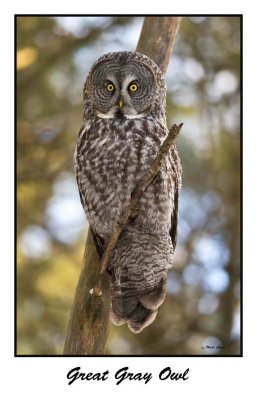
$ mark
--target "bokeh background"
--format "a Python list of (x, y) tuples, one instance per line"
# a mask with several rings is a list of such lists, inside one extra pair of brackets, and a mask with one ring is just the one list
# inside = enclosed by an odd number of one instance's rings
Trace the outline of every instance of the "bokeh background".
[[(106, 354), (163, 355), (240, 355), (240, 17), (183, 17), (167, 75), (167, 112), (168, 126), (183, 122), (184, 126), (177, 142), (183, 166), (183, 187), (180, 200), (179, 234), (173, 269), (168, 273), (168, 295), (154, 323), (137, 336), (126, 328), (111, 325)], [(17, 30), (17, 355), (58, 355), (62, 354), (69, 315), (80, 271), (88, 226), (80, 202), (73, 170), (73, 155), (77, 136), (82, 120), (82, 87), (91, 64), (106, 51), (135, 50), (144, 17), (20, 17), (16, 18)]]

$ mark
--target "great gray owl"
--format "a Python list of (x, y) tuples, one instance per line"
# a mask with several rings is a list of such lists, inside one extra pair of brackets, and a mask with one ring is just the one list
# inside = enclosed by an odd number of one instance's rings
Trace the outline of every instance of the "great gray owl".
[[(122, 210), (128, 206), (133, 190), (149, 168), (168, 132), (165, 113), (166, 109), (166, 92), (164, 79), (157, 65), (145, 55), (134, 52), (115, 52), (104, 55), (94, 63), (87, 77), (84, 88), (84, 101), (83, 124), (79, 133), (75, 155), (75, 170), (81, 201), (89, 221), (100, 257), (113, 231), (114, 224), (119, 221)], [(111, 276), (111, 321), (117, 325), (127, 323), (131, 331), (137, 333), (154, 321), (159, 307), (163, 303), (166, 293), (167, 271), (172, 265), (173, 253), (176, 245), (178, 216), (178, 200), (181, 183), (181, 167), (176, 148), (174, 143), (158, 175), (143, 194), (136, 211), (131, 217), (128, 224), (123, 230), (111, 258), (108, 269)]]

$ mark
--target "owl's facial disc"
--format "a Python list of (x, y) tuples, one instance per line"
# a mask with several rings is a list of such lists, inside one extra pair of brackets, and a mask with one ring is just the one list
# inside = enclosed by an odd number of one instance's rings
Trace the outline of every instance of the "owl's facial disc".
[(156, 88), (156, 83), (151, 71), (143, 64), (135, 63), (125, 64), (111, 63), (103, 62), (96, 66), (92, 74), (92, 92), (93, 104), (96, 114), (101, 118), (124, 118), (128, 119), (141, 118), (148, 114), (151, 108)]

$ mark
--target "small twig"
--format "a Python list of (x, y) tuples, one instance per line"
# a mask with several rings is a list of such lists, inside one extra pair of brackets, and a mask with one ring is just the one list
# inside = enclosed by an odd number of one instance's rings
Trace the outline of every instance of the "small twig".
[(122, 230), (126, 225), (130, 217), (134, 212), (141, 197), (144, 192), (153, 180), (157, 175), (161, 168), (163, 162), (170, 149), (172, 144), (182, 128), (183, 124), (182, 123), (178, 126), (174, 124), (171, 128), (167, 137), (160, 148), (158, 153), (146, 175), (142, 179), (135, 188), (132, 194), (129, 206), (124, 210), (118, 223), (114, 227), (113, 232), (105, 249), (101, 262), (101, 273), (104, 273), (106, 271), (112, 252), (115, 247)]

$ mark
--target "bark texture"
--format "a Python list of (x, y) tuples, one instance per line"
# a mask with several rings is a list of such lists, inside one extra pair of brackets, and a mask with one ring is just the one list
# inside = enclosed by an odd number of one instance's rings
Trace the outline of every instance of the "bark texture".
[(160, 68), (164, 75), (166, 73), (171, 55), (174, 45), (178, 29), (181, 21), (181, 17), (146, 17), (144, 21), (138, 44), (136, 50), (137, 52), (142, 53), (146, 55), (154, 61)]
[(108, 273), (101, 274), (100, 267), (100, 262), (90, 230), (89, 229), (85, 247), (82, 271), (81, 271), (71, 312), (64, 349), (64, 355), (78, 355), (103, 354), (105, 350), (105, 346), (108, 335), (109, 325), (110, 289), (110, 279)]

